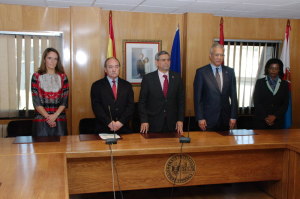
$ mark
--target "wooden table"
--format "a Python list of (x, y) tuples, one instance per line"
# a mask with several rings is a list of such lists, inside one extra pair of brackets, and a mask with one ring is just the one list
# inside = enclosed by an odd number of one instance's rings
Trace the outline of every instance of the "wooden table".
[[(80, 141), (78, 136), (66, 136), (58, 143), (12, 144), (13, 138), (0, 139), (0, 189), (0, 198), (68, 198), (68, 194), (112, 191), (112, 182), (109, 147), (102, 140), (92, 141)], [(297, 191), (299, 175), (300, 159), (297, 155), (300, 151), (300, 129), (288, 130), (256, 131), (259, 135), (247, 136), (223, 136), (214, 132), (190, 132), (191, 143), (183, 145), (182, 151), (192, 157), (196, 164), (196, 172), (192, 180), (182, 186), (258, 181), (268, 181), (265, 185), (266, 190), (277, 198), (299, 198)], [(145, 139), (139, 134), (124, 135), (117, 145), (112, 146), (113, 152), (122, 190), (128, 190), (167, 187), (174, 186), (166, 178), (164, 174), (164, 167), (167, 160), (172, 154), (180, 153), (181, 144), (178, 142), (178, 138), (150, 139)], [(116, 182), (114, 187), (118, 189)]]
[(70, 140), (66, 137), (61, 137), (60, 142), (49, 142), (25, 144), (13, 144), (15, 138), (0, 138), (0, 198), (3, 199), (47, 199), (65, 199), (69, 198), (67, 175), (66, 154), (70, 148)]

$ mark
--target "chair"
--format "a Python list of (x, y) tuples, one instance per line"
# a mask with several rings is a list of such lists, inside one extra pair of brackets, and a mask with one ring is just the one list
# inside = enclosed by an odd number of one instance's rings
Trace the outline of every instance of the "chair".
[(97, 133), (96, 128), (96, 118), (84, 118), (80, 120), (79, 125), (79, 134), (93, 134)]
[(7, 137), (25, 136), (32, 136), (32, 120), (16, 120), (8, 123), (7, 128)]

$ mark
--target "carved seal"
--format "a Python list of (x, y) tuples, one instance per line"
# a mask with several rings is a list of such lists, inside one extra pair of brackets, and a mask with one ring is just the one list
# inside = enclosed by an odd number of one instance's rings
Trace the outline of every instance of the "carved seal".
[(177, 184), (180, 185), (184, 184), (188, 182), (192, 179), (195, 174), (196, 169), (196, 165), (192, 157), (186, 154), (174, 154), (166, 161), (164, 172), (167, 179), (169, 181), (173, 184)]

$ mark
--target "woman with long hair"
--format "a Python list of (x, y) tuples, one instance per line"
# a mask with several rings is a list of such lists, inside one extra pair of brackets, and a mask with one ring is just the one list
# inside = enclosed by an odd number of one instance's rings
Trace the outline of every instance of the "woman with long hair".
[(57, 50), (53, 48), (48, 48), (43, 52), (41, 63), (39, 68), (37, 72), (33, 74), (31, 83), (32, 97), (33, 104), (36, 111), (35, 117), (33, 121), (33, 136), (60, 136), (67, 135), (67, 129), (65, 109), (68, 104), (68, 99), (69, 87), (68, 80), (63, 67), (60, 56)]

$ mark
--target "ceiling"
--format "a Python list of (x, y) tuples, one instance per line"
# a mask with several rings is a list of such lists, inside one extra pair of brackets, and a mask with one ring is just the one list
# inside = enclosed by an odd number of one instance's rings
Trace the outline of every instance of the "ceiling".
[(300, 19), (300, 0), (0, 0), (0, 4), (14, 4), (35, 6), (56, 7), (64, 8), (72, 6), (100, 7), (105, 10), (125, 11), (136, 12), (166, 13), (167, 14), (180, 14), (189, 12), (192, 13), (210, 13), (217, 16), (243, 17), (266, 18), (279, 18)]

